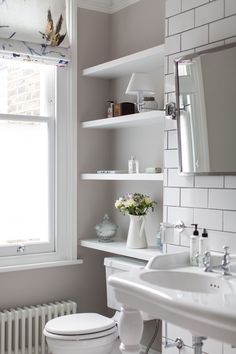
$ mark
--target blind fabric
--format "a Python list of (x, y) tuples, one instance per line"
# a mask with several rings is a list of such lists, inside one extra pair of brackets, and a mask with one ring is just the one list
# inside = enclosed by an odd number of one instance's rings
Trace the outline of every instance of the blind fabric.
[(7, 59), (25, 60), (62, 66), (66, 65), (69, 61), (69, 42), (67, 33), (66, 18), (66, 0), (0, 0), (0, 57)]

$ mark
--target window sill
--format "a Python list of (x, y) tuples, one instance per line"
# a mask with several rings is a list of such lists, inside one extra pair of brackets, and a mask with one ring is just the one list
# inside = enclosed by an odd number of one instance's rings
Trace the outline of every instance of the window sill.
[(0, 273), (10, 272), (15, 271), (19, 271), (37, 269), (48, 268), (65, 266), (78, 265), (83, 263), (83, 261), (82, 259), (78, 259), (76, 260), (54, 261), (50, 262), (36, 263), (28, 264), (16, 265), (4, 266), (0, 267)]

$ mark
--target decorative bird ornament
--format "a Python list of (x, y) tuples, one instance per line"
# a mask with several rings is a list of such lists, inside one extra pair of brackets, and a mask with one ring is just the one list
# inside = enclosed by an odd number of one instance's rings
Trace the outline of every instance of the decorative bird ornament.
[(66, 36), (66, 33), (62, 34), (60, 34), (61, 29), (63, 21), (62, 13), (60, 16), (57, 22), (55, 30), (54, 27), (52, 16), (50, 8), (48, 11), (46, 28), (45, 29), (45, 33), (40, 32), (42, 36), (43, 39), (47, 39), (46, 40), (50, 46), (55, 47), (59, 46), (63, 41)]

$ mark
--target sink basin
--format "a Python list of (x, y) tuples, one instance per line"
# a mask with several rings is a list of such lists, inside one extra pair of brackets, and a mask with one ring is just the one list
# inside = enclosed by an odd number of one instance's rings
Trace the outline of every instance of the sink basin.
[[(118, 301), (125, 307), (142, 311), (149, 314), (158, 319), (162, 319), (190, 330), (195, 335), (210, 337), (236, 346), (236, 273), (231, 276), (224, 276), (220, 273), (205, 273), (203, 269), (189, 266), (189, 253), (175, 254), (158, 256), (149, 261), (145, 269), (135, 269), (130, 272), (118, 273), (109, 277), (108, 282), (114, 289), (115, 295)], [(231, 271), (236, 270), (236, 262)]]
[(230, 284), (222, 278), (213, 279), (212, 275), (195, 273), (183, 271), (159, 270), (161, 271), (147, 271), (141, 274), (140, 275), (140, 279), (149, 284), (170, 289), (184, 291), (184, 292), (213, 294), (216, 293), (228, 293), (232, 292), (232, 285), (228, 285)]

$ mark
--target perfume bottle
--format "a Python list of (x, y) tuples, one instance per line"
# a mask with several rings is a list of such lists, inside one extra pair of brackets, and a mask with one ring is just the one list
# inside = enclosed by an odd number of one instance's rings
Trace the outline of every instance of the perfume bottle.
[(114, 115), (114, 101), (108, 101), (109, 107), (108, 105), (107, 114), (107, 118), (112, 118)]
[(161, 250), (159, 251), (163, 252), (163, 247), (162, 238), (162, 234), (161, 230), (159, 230), (156, 235), (156, 243), (158, 250)]
[(129, 161), (128, 159), (128, 172), (131, 173), (139, 173), (139, 161), (133, 156), (132, 155)]

